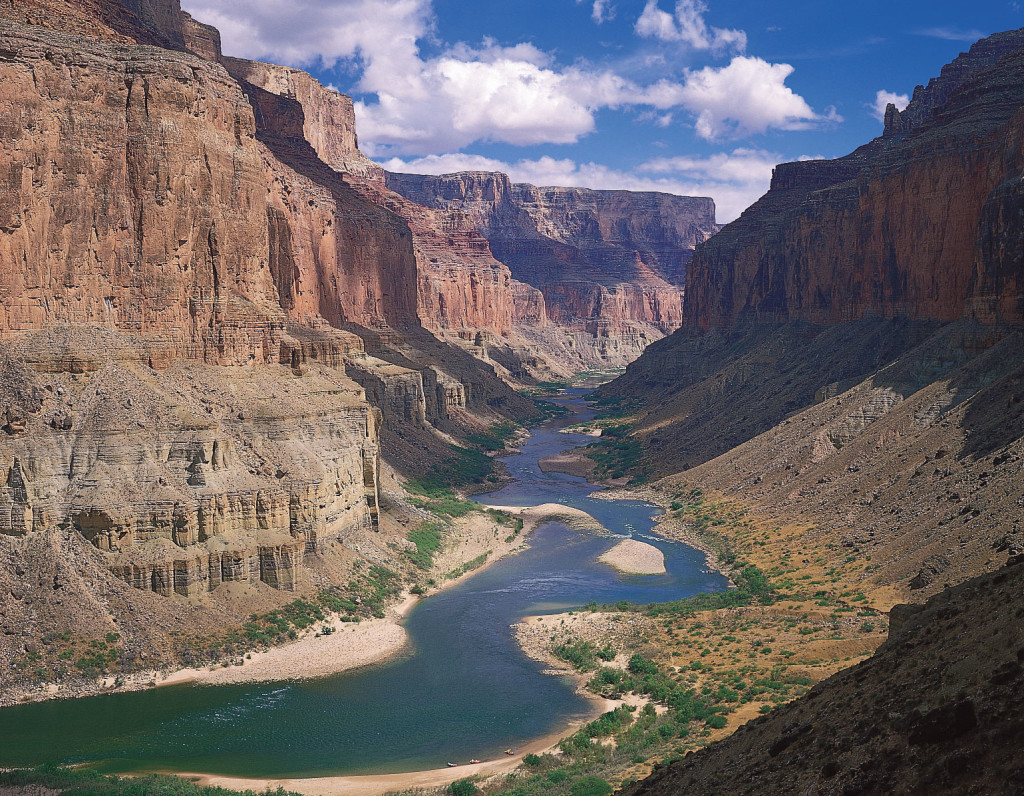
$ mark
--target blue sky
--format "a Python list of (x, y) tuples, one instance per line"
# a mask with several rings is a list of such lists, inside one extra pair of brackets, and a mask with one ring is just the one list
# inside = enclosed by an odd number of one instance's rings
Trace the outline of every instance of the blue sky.
[(225, 53), (306, 68), (324, 83), (355, 97), (361, 148), (391, 170), (439, 173), (470, 168), (504, 170), (516, 180), (539, 184), (653, 190), (715, 197), (720, 221), (729, 221), (766, 190), (772, 167), (780, 161), (843, 155), (882, 132), (879, 114), (886, 98), (901, 103), (981, 35), (1024, 26), (1024, 0), (832, 3), (810, 0), (768, 3), (751, 0), (339, 0), (181, 0), (185, 9), (222, 30)]

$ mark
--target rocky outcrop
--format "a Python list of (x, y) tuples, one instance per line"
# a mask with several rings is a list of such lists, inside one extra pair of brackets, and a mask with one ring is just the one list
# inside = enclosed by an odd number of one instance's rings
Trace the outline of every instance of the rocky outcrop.
[(350, 97), (324, 87), (306, 72), (272, 64), (222, 56), (220, 51), (201, 45), (207, 59), (221, 62), (231, 75), (244, 84), (255, 86), (272, 95), (292, 101), (289, 105), (279, 104), (270, 109), (269, 117), (262, 120), (267, 129), (277, 136), (305, 141), (322, 161), (336, 171), (383, 181), (383, 169), (364, 155), (358, 148), (353, 103)]
[(681, 286), (686, 264), (695, 245), (716, 232), (713, 201), (664, 194), (543, 187), (511, 183), (506, 174), (469, 172), (437, 177), (388, 173), (386, 186), (423, 206), (467, 214), (473, 226), (483, 234), (497, 259), (509, 266), (513, 278), (542, 290), (547, 318), (574, 334), (578, 342), (589, 344), (598, 360), (625, 364), (648, 344), (681, 324)]
[(0, 337), (59, 324), (92, 324), (123, 329), (150, 341), (155, 361), (177, 356), (227, 364), (275, 361), (283, 317), (268, 264), (264, 166), (256, 141), (252, 110), (235, 83), (219, 68), (183, 53), (145, 48), (112, 48), (95, 41), (0, 22), (0, 44), (8, 55), (1, 66), (5, 88), (0, 99), (0, 150), (9, 167), (0, 178), (0, 286), (4, 299), (0, 317)]
[[(968, 318), (981, 324), (968, 335), (952, 335), (967, 348), (948, 351), (947, 369), (995, 344), (1024, 319), (1024, 251), (1020, 226), (1024, 89), (1018, 78), (1024, 70), (1024, 30), (982, 40), (944, 69), (889, 126), (885, 135), (841, 159), (783, 164), (776, 169), (769, 192), (717, 235), (699, 246), (688, 268), (683, 329), (653, 346), (604, 392), (621, 396), (639, 396), (640, 430), (651, 446), (651, 462), (660, 473), (696, 466), (773, 428), (776, 424), (865, 380), (949, 324)], [(917, 390), (939, 377), (941, 368), (922, 374)], [(830, 432), (840, 443), (847, 431), (837, 427)], [(820, 451), (836, 445), (819, 435)], [(947, 338), (936, 338), (936, 347), (948, 346)]]
[[(487, 241), (462, 211), (433, 209), (417, 204), (386, 188), (383, 170), (358, 151), (352, 99), (326, 88), (300, 70), (231, 58), (220, 58), (230, 73), (240, 81), (255, 105), (258, 136), (277, 157), (301, 173), (314, 176), (316, 183), (337, 185), (336, 192), (345, 192), (400, 218), (409, 226), (416, 274), (407, 273), (402, 283), (415, 291), (415, 315), (424, 327), (488, 358), (486, 340), (512, 337), (517, 322), (543, 326), (548, 322), (541, 293), (512, 279), (508, 268), (493, 257)], [(275, 209), (271, 225), (271, 256), (280, 291), (285, 302), (293, 288), (294, 258), (290, 255), (292, 230), (284, 221), (305, 213), (302, 200), (287, 208)], [(304, 259), (314, 260), (318, 253), (312, 249)], [(338, 174), (324, 174), (323, 163)], [(313, 307), (306, 307), (304, 312), (320, 311)], [(516, 311), (520, 301), (525, 309)]]

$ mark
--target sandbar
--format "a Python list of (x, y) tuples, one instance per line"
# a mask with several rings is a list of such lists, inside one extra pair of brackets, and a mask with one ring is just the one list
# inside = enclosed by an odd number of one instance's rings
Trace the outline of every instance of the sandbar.
[(599, 557), (599, 561), (606, 563), (618, 570), (627, 574), (650, 575), (666, 573), (663, 553), (655, 546), (632, 539), (626, 539)]

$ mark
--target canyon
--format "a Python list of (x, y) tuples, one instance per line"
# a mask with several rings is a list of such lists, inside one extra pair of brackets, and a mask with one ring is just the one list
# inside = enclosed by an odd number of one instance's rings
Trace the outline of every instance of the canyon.
[[(100, 688), (96, 676), (65, 671), (63, 642), (106, 652), (115, 643), (126, 671), (180, 667), (198, 639), (237, 639), (237, 628), (308, 600), (390, 595), (439, 574), (414, 565), (415, 535), (458, 520), (461, 499), (451, 488), (493, 489), (501, 480), (490, 459), (525, 425), (554, 410), (527, 397), (528, 390), (590, 368), (629, 367), (597, 394), (604, 434), (588, 452), (657, 503), (743, 587), (745, 574), (775, 579), (794, 616), (813, 604), (888, 620), (890, 637), (876, 657), (831, 678), (788, 707), (773, 707), (724, 743), (657, 769), (630, 793), (668, 793), (695, 783), (773, 783), (793, 773), (814, 793), (906, 788), (927, 774), (936, 787), (1020, 780), (1020, 766), (982, 757), (993, 745), (1020, 746), (1012, 691), (1022, 675), (1019, 628), (1024, 482), (1024, 30), (990, 36), (948, 65), (901, 110), (889, 106), (882, 135), (843, 158), (780, 164), (767, 194), (721, 230), (711, 198), (514, 184), (505, 174), (473, 171), (438, 176), (388, 173), (359, 150), (353, 101), (297, 69), (225, 56), (217, 30), (181, 11), (177, 0), (0, 0), (0, 271), (0, 701), (58, 695), (57, 672), (83, 690)], [(476, 551), (509, 532), (510, 516), (481, 512)], [(865, 656), (883, 630), (850, 625), (849, 649)], [(463, 573), (482, 556), (448, 562), (450, 573)], [(768, 623), (771, 601), (749, 605)]]
[(1020, 330), (1024, 317), (1021, 239), (1014, 220), (1019, 214), (1021, 107), (1024, 101), (1018, 77), (1024, 65), (1024, 34), (1017, 30), (981, 40), (917, 92), (904, 112), (890, 109), (884, 134), (842, 159), (780, 165), (768, 193), (697, 251), (688, 265), (683, 328), (651, 347), (602, 393), (634, 404), (634, 437), (643, 440), (649, 472), (769, 506), (780, 515), (819, 525), (846, 542), (888, 546), (878, 579), (902, 588), (938, 559), (953, 581), (931, 576), (930, 590), (998, 565), (998, 550), (1020, 547), (1019, 489), (1022, 429), (1019, 410)]
[[(626, 789), (629, 794), (675, 793), (694, 787), (714, 793), (749, 793), (791, 788), (810, 793), (1016, 791), (1022, 774), (1012, 751), (1021, 736), (1010, 691), (1021, 682), (1019, 625), (1024, 471), (1022, 238), (1020, 234), (1023, 30), (983, 38), (916, 91), (905, 111), (889, 105), (882, 136), (837, 160), (782, 164), (776, 168), (769, 192), (695, 252), (687, 268), (683, 327), (652, 346), (619, 378), (599, 391), (619, 419), (618, 437), (604, 451), (686, 517), (713, 502), (724, 525), (694, 531), (711, 549), (730, 551), (780, 578), (777, 632), (784, 632), (798, 596), (808, 606), (834, 604), (833, 618), (889, 613), (889, 638), (874, 655), (816, 685), (805, 696), (744, 724), (727, 739), (665, 765)], [(742, 615), (727, 610), (698, 616), (733, 625)]]
[[(359, 152), (353, 101), (295, 69), (224, 56), (218, 30), (182, 12), (177, 0), (19, 0), (0, 2), (0, 154), (7, 165), (0, 179), (0, 358), (3, 368), (0, 449), (0, 586), (13, 597), (0, 607), (6, 699), (29, 673), (9, 668), (47, 633), (120, 634), (134, 654), (157, 666), (173, 660), (169, 632), (220, 632), (252, 613), (345, 581), (360, 560), (395, 561), (394, 544), (417, 515), (399, 483), (466, 454), (468, 437), (539, 416), (534, 402), (513, 389), (585, 369), (623, 365), (681, 322), (681, 276), (694, 244), (716, 230), (712, 201), (628, 193), (515, 187), (520, 224), (491, 241), (480, 211), (396, 191), (396, 179)], [(496, 256), (495, 245), (514, 246), (517, 233), (529, 237), (537, 267), (521, 269)], [(532, 219), (524, 207), (541, 203), (544, 218)]]

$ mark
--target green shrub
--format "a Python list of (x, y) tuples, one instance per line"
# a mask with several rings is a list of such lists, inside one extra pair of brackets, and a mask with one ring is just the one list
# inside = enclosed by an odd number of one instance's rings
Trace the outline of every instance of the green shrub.
[(570, 788), (570, 796), (608, 796), (613, 792), (613, 788), (607, 781), (600, 777), (593, 775), (588, 775), (576, 781)]
[(451, 796), (474, 796), (480, 791), (475, 783), (468, 779), (463, 779), (450, 783), (448, 790)]
[(645, 658), (638, 653), (632, 655), (627, 666), (628, 669), (631, 673), (639, 675), (653, 675), (658, 673), (658, 667), (656, 663)]
[(440, 523), (425, 522), (410, 532), (408, 538), (416, 547), (415, 551), (407, 550), (406, 555), (416, 566), (424, 570), (429, 569), (433, 562), (433, 557), (441, 547), (441, 542), (443, 527)]
[(598, 668), (597, 660), (598, 658), (596, 645), (590, 642), (582, 641), (577, 641), (556, 646), (553, 651), (556, 656), (569, 663), (575, 668), (582, 672), (592, 671)]

